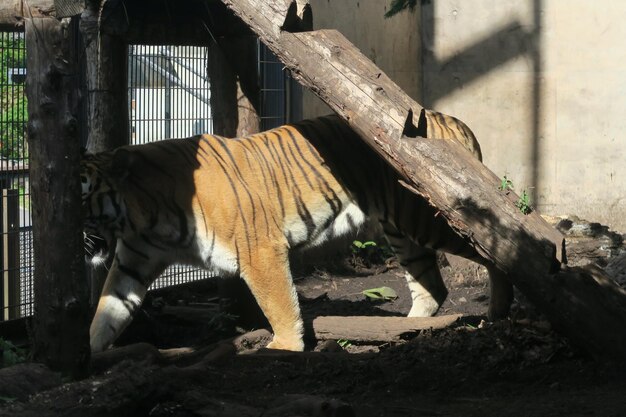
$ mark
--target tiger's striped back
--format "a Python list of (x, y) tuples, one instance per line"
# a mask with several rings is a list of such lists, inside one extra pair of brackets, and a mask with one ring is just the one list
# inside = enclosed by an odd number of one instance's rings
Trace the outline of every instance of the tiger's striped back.
[[(238, 274), (245, 280), (272, 326), (275, 336), (269, 347), (297, 350), (303, 349), (300, 311), (289, 268), (288, 251), (295, 248), (315, 246), (358, 227), (368, 215), (378, 220), (403, 266), (413, 301), (410, 316), (433, 315), (448, 294), (436, 264), (435, 250), (444, 250), (479, 261), (473, 248), (457, 235), (426, 201), (412, 194), (399, 184), (397, 174), (380, 158), (336, 115), (291, 124), (243, 138), (231, 139), (210, 135), (124, 147), (112, 152), (85, 159), (83, 166), (83, 193), (88, 229), (116, 240), (114, 260), (90, 330), (92, 350), (97, 351), (106, 348), (128, 323), (139, 306), (149, 285), (165, 267), (175, 262), (191, 263), (213, 269), (223, 274)], [(460, 121), (430, 112), (428, 131), (443, 138), (458, 140), (479, 158), (480, 149), (474, 136)], [(501, 300), (491, 306), (498, 316), (508, 309), (508, 293), (501, 291), (494, 299)]]
[(456, 140), (466, 149), (474, 155), (478, 160), (482, 162), (482, 154), (479, 143), (474, 134), (465, 123), (452, 116), (430, 110), (424, 110), (424, 120), (426, 123), (426, 138)]

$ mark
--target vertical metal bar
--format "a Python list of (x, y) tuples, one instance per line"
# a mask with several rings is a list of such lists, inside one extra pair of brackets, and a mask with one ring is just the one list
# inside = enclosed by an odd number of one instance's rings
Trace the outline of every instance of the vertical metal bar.
[[(167, 138), (172, 137), (172, 94), (171, 90), (172, 88), (170, 78), (167, 76), (164, 77), (164, 98), (163, 102), (164, 106), (164, 130), (165, 128), (164, 137)], [(163, 48), (159, 53), (159, 59), (163, 60), (166, 71), (168, 70), (171, 63), (168, 56), (164, 54)]]

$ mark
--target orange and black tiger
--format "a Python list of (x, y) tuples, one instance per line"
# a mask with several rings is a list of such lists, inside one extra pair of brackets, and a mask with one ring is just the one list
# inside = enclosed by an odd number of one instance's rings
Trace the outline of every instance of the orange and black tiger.
[[(275, 336), (268, 347), (292, 350), (303, 350), (303, 326), (296, 292), (291, 276), (288, 258), (289, 250), (314, 246), (358, 227), (368, 216), (379, 221), (390, 244), (403, 266), (413, 302), (409, 316), (429, 316), (435, 314), (448, 294), (436, 262), (435, 250), (442, 250), (481, 262), (475, 250), (451, 229), (434, 208), (399, 184), (397, 174), (380, 158), (336, 115), (291, 124), (243, 138), (231, 139), (209, 135), (122, 147), (110, 152), (84, 156), (81, 173), (86, 234), (101, 235), (113, 252), (113, 261), (90, 330), (92, 351), (106, 350), (130, 321), (142, 302), (148, 287), (167, 266), (176, 263), (200, 265), (222, 274), (238, 274), (245, 280), (272, 327)], [(472, 132), (457, 119), (434, 112), (426, 112), (427, 136), (459, 141), (479, 159), (480, 148)], [(507, 316), (512, 297), (511, 283), (497, 270), (488, 265), (491, 281), (490, 318)]]

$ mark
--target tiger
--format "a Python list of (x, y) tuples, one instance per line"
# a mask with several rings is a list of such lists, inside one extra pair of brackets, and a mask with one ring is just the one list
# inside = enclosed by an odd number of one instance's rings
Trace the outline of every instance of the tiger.
[[(409, 316), (421, 317), (435, 315), (448, 294), (436, 260), (436, 251), (452, 253), (486, 265), (489, 273), (491, 292), (488, 316), (492, 320), (507, 316), (512, 300), (512, 287), (506, 275), (480, 257), (474, 247), (456, 233), (428, 202), (412, 193), (400, 184), (398, 174), (381, 158), (338, 116), (330, 115), (283, 126), (246, 137), (230, 139), (210, 134), (121, 147), (112, 151), (84, 155), (81, 164), (82, 199), (86, 236), (101, 236), (100, 240), (91, 240), (91, 252), (98, 252), (100, 259), (106, 259), (108, 250), (112, 262), (90, 328), (90, 346), (94, 353), (109, 348), (140, 307), (150, 285), (170, 264), (183, 263), (210, 269), (221, 275), (239, 275), (246, 283), (272, 328), (273, 338), (266, 348), (299, 351), (304, 350), (303, 323), (296, 291), (291, 274), (288, 255), (290, 251), (313, 247), (356, 229), (369, 218), (377, 220), (404, 270), (412, 301)], [(482, 158), (479, 144), (470, 129), (457, 118), (427, 110), (420, 117), (421, 136), (458, 141), (478, 159)]]

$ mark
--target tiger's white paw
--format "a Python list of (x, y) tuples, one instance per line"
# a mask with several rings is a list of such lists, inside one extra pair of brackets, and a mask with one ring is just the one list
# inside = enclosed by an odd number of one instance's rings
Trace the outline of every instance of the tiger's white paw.
[(269, 349), (274, 349), (294, 351), (304, 351), (304, 343), (301, 338), (290, 338), (292, 339), (281, 338), (274, 336), (273, 340), (266, 346)]
[(440, 306), (433, 298), (429, 297), (421, 297), (421, 298), (413, 300), (413, 304), (411, 309), (408, 314), (408, 317), (429, 317), (435, 315), (440, 307)]

